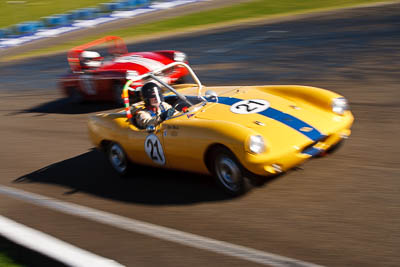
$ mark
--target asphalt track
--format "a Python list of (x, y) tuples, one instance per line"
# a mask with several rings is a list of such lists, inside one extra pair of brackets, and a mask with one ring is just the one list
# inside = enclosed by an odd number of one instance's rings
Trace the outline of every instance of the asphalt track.
[[(109, 104), (70, 105), (63, 99), (56, 87), (56, 77), (64, 72), (67, 67), (65, 55), (51, 56), (0, 66), (0, 113), (1, 119), (0, 184), (182, 231), (317, 264), (329, 266), (398, 266), (400, 262), (400, 202), (399, 131), (400, 100), (399, 83), (400, 3), (389, 6), (364, 8), (319, 15), (294, 21), (235, 27), (219, 32), (200, 33), (131, 45), (128, 50), (175, 49), (185, 51), (190, 57), (191, 64), (205, 85), (301, 84), (317, 86), (337, 91), (349, 99), (356, 119), (351, 138), (334, 154), (307, 162), (302, 167), (279, 177), (237, 199), (227, 198), (218, 191), (210, 177), (181, 172), (142, 168), (134, 178), (122, 179), (114, 174), (100, 153), (93, 151), (87, 137), (86, 122), (90, 114), (114, 108)], [(129, 266), (257, 266), (254, 263), (165, 241), (46, 209), (1, 195), (0, 214), (77, 246)]]

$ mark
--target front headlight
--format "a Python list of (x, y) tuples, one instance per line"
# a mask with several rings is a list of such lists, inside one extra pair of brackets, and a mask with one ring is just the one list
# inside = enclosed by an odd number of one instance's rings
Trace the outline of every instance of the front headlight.
[(332, 104), (332, 111), (337, 114), (342, 115), (343, 115), (346, 110), (350, 110), (349, 109), (348, 101), (343, 97), (341, 97), (333, 99)]
[(174, 55), (174, 61), (181, 62), (182, 62), (186, 61), (187, 57), (185, 53), (179, 52), (175, 52)]
[(251, 135), (249, 139), (249, 145), (248, 143), (249, 149), (252, 153), (259, 154), (263, 152), (265, 152), (266, 148), (263, 137), (259, 135)]

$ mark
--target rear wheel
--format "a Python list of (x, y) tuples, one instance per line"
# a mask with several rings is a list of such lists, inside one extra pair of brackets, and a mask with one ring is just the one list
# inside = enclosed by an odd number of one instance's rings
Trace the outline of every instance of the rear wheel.
[(77, 88), (73, 87), (69, 88), (68, 89), (68, 99), (71, 103), (78, 104), (83, 102), (84, 101), (84, 97), (83, 96), (79, 91)]
[(117, 143), (113, 142), (109, 144), (107, 151), (107, 156), (110, 163), (112, 167), (119, 175), (124, 176), (129, 172), (130, 163), (125, 152), (122, 147)]
[(244, 172), (243, 168), (231, 151), (227, 149), (222, 147), (218, 147), (213, 151), (212, 155), (211, 164), (211, 168), (215, 178), (218, 184), (224, 191), (233, 196), (238, 196), (243, 194), (250, 190), (252, 186), (249, 180), (244, 176)]

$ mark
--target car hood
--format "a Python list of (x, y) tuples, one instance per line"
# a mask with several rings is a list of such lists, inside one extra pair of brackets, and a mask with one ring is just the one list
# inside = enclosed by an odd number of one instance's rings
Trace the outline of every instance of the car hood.
[(228, 121), (239, 124), (253, 130), (257, 134), (262, 135), (269, 143), (281, 148), (289, 146), (306, 146), (322, 139), (332, 128), (327, 121), (332, 119), (324, 111), (316, 109), (308, 109), (298, 103), (276, 95), (256, 87), (227, 87), (218, 91), (218, 99), (211, 100), (202, 110), (194, 116), (199, 119)]

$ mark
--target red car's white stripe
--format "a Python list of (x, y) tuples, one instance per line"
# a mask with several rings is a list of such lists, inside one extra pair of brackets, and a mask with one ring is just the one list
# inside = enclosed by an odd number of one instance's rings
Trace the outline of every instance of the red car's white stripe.
[(160, 68), (164, 66), (164, 64), (158, 61), (151, 59), (133, 55), (134, 56), (127, 56), (121, 57), (115, 60), (115, 62), (120, 63), (132, 63), (144, 66), (146, 68), (150, 71)]

